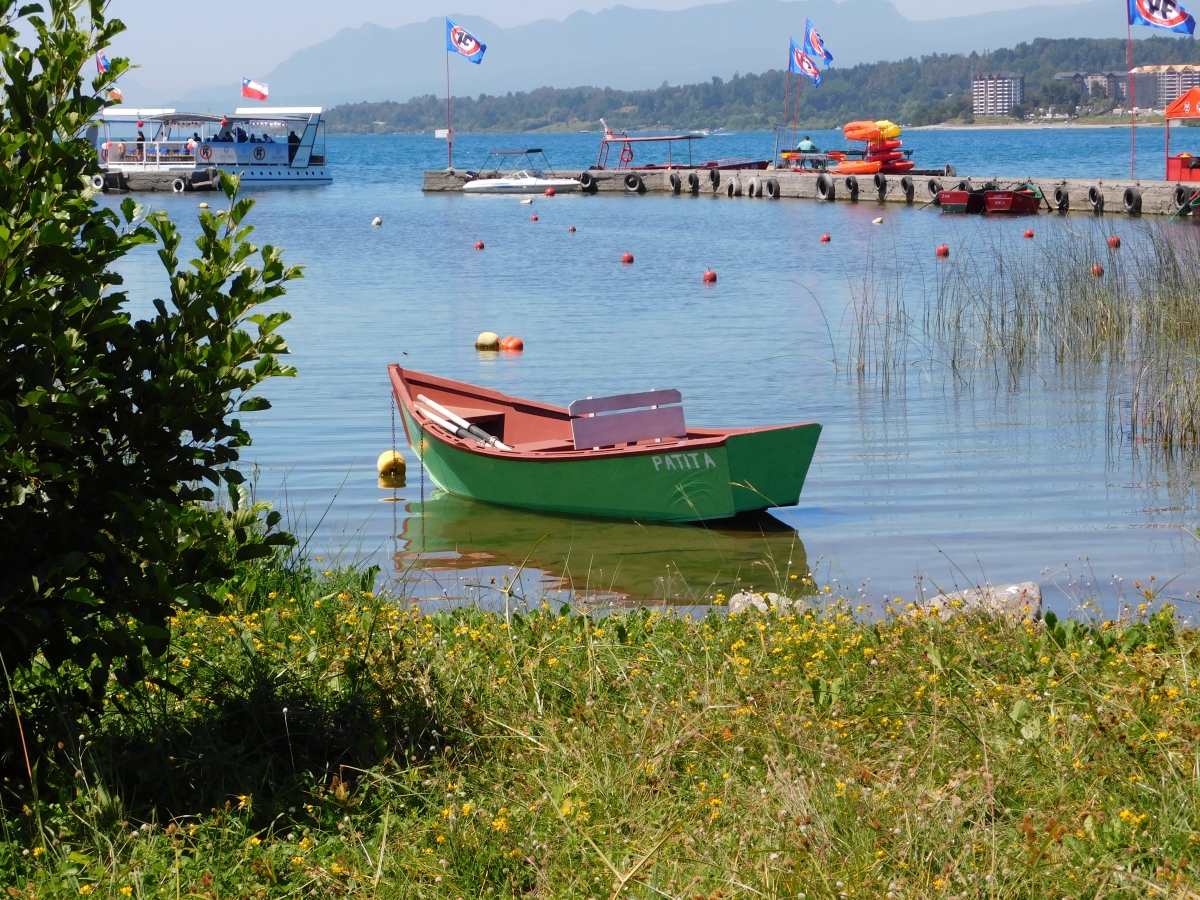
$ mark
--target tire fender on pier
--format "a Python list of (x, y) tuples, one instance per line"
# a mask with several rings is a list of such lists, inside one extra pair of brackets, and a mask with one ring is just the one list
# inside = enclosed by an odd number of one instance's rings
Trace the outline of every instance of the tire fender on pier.
[(678, 173), (672, 172), (669, 176), (669, 183), (672, 193), (677, 195), (681, 193), (682, 185), (682, 181)]
[(930, 201), (935, 205), (940, 205), (939, 195), (943, 188), (941, 182), (934, 178), (928, 180), (927, 188), (930, 196)]
[(1176, 185), (1173, 197), (1175, 207), (1180, 208), (1189, 202), (1192, 192), (1187, 188), (1182, 185)]
[(645, 192), (646, 188), (643, 180), (639, 174), (631, 172), (624, 177), (624, 184), (627, 192), (640, 194)]
[(900, 180), (900, 185), (901, 191), (905, 198), (906, 203), (911, 204), (914, 202), (915, 188), (915, 184), (912, 178), (907, 175), (903, 175)]
[(183, 193), (187, 188), (187, 184), (183, 178), (175, 178), (172, 182), (172, 189), (174, 193)]
[(579, 180), (582, 190), (586, 192), (595, 192), (598, 188), (595, 177), (589, 171), (585, 171), (580, 175)]
[(1104, 195), (1098, 186), (1093, 186), (1088, 188), (1087, 198), (1088, 204), (1092, 211), (1099, 215), (1104, 213)]
[(699, 174), (693, 171), (688, 174), (687, 181), (689, 191), (693, 194), (698, 194), (700, 189), (700, 179)]
[(768, 178), (765, 183), (767, 195), (769, 199), (779, 199), (780, 195), (780, 189), (779, 182), (774, 178)]
[(716, 168), (712, 168), (709, 172), (709, 178), (714, 194), (719, 190), (721, 179), (720, 170)]
[(816, 179), (816, 190), (818, 199), (827, 202), (832, 202), (836, 199), (835, 184), (827, 174), (823, 173)]
[(738, 197), (742, 196), (743, 190), (741, 180), (739, 176), (735, 175), (734, 176), (728, 185), (728, 195), (731, 197)]
[(103, 191), (105, 188), (105, 177), (99, 173), (92, 176), (91, 183), (93, 188), (98, 191)]
[(1070, 200), (1069, 193), (1064, 185), (1056, 187), (1054, 193), (1054, 201), (1056, 209), (1060, 212), (1067, 212), (1070, 207)]
[(960, 179), (953, 189), (959, 191), (970, 191), (972, 187), (968, 179)]
[(848, 175), (845, 180), (845, 186), (852, 202), (858, 202), (859, 186), (857, 177), (853, 175)]
[(754, 177), (749, 179), (747, 187), (747, 195), (752, 198), (762, 196), (762, 191), (760, 182), (758, 178)]
[(884, 200), (886, 196), (888, 188), (888, 181), (887, 176), (881, 173), (876, 173), (873, 177), (873, 185), (879, 200)]
[(1127, 187), (1123, 194), (1123, 207), (1126, 214), (1137, 215), (1141, 213), (1142, 203), (1142, 196), (1140, 190), (1136, 187)]

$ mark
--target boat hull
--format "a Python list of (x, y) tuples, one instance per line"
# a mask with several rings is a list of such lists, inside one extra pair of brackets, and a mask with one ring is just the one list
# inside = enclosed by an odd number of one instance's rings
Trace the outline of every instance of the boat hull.
[(466, 183), (463, 188), (463, 193), (531, 194), (540, 194), (551, 188), (558, 192), (580, 191), (581, 185), (577, 180), (565, 179), (544, 179), (513, 181), (505, 179), (480, 179)]
[(985, 207), (985, 199), (983, 193), (961, 190), (945, 190), (938, 193), (939, 205), (943, 213), (966, 214), (979, 214), (983, 212)]
[(1018, 191), (987, 191), (984, 197), (986, 212), (991, 214), (1028, 215), (1036, 214), (1039, 210), (1042, 200), (1040, 196), (1030, 192)]
[[(650, 521), (679, 522), (724, 519), (748, 511), (797, 503), (822, 427), (814, 423), (744, 430), (689, 429), (689, 440), (595, 451), (528, 453), (494, 451), (454, 438), (418, 419), (399, 368), (392, 367), (392, 379), (407, 439), (435, 484), (451, 494), (496, 504), (551, 512)], [(517, 404), (529, 404), (514, 398), (503, 398)]]

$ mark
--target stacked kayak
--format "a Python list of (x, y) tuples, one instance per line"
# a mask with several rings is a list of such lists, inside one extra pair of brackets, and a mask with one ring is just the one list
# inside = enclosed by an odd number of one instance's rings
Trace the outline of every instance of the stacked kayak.
[(884, 121), (857, 121), (849, 123), (842, 129), (847, 140), (865, 142), (866, 148), (862, 160), (844, 160), (836, 169), (837, 173), (861, 175), (881, 173), (886, 174), (903, 174), (913, 169), (915, 165), (911, 160), (905, 158), (900, 138), (901, 128), (893, 122)]

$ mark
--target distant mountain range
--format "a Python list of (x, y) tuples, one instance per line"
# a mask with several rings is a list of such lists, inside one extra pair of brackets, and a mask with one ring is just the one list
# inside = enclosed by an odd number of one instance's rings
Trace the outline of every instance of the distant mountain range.
[[(1065, 6), (1041, 6), (928, 21), (909, 21), (887, 0), (736, 0), (673, 12), (616, 7), (593, 14), (578, 12), (561, 21), (545, 20), (505, 29), (478, 17), (452, 17), (488, 45), (483, 63), (478, 67), (461, 58), (451, 59), (451, 87), (456, 94), (501, 94), (538, 88), (589, 85), (632, 90), (730, 77), (736, 72), (764, 72), (786, 62), (788, 36), (801, 37), (807, 17), (817, 23), (839, 67), (939, 53), (967, 53), (1014, 45), (1040, 37), (1122, 37), (1125, 32), (1124, 8), (1113, 0), (1100, 0)], [(444, 21), (441, 17), (392, 29), (367, 24), (297, 52), (266, 75), (272, 103), (329, 105), (358, 101), (404, 100), (425, 94), (444, 95), (446, 87)], [(213, 103), (213, 89), (199, 89), (174, 100), (181, 107)]]

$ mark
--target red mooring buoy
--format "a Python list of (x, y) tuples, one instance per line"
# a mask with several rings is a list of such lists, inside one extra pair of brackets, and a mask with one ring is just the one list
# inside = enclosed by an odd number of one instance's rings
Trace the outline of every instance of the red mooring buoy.
[(481, 250), (485, 249), (485, 245), (483, 241), (477, 241), (475, 244), (475, 250)]
[(712, 270), (706, 270), (703, 275), (703, 283), (717, 283), (717, 273)]
[(1121, 238), (1115, 235), (1108, 238), (1108, 244), (1109, 248), (1114, 250), (1121, 248)]
[(831, 243), (831, 238), (830, 234), (826, 233), (821, 235), (819, 239), (820, 243)]
[(537, 222), (539, 217), (535, 214), (530, 217), (530, 221), (533, 222)]
[(1027, 229), (1024, 233), (1024, 238), (1029, 239), (1034, 238), (1035, 234), (1034, 229)]
[(523, 351), (523, 342), (521, 338), (513, 336), (507, 336), (500, 340), (500, 349), (506, 351), (519, 352)]
[(1091, 269), (1091, 273), (1093, 277), (1099, 278), (1104, 276), (1105, 270), (1103, 266), (1099, 264), (1094, 264)]
[(939, 245), (936, 249), (936, 256), (939, 258), (948, 258), (950, 254), (949, 246), (945, 245)]
[(620, 261), (624, 264), (630, 264), (634, 263), (634, 254), (626, 252), (622, 256)]
[(550, 197), (555, 196), (555, 189), (552, 187), (548, 187), (545, 191), (545, 196)]

